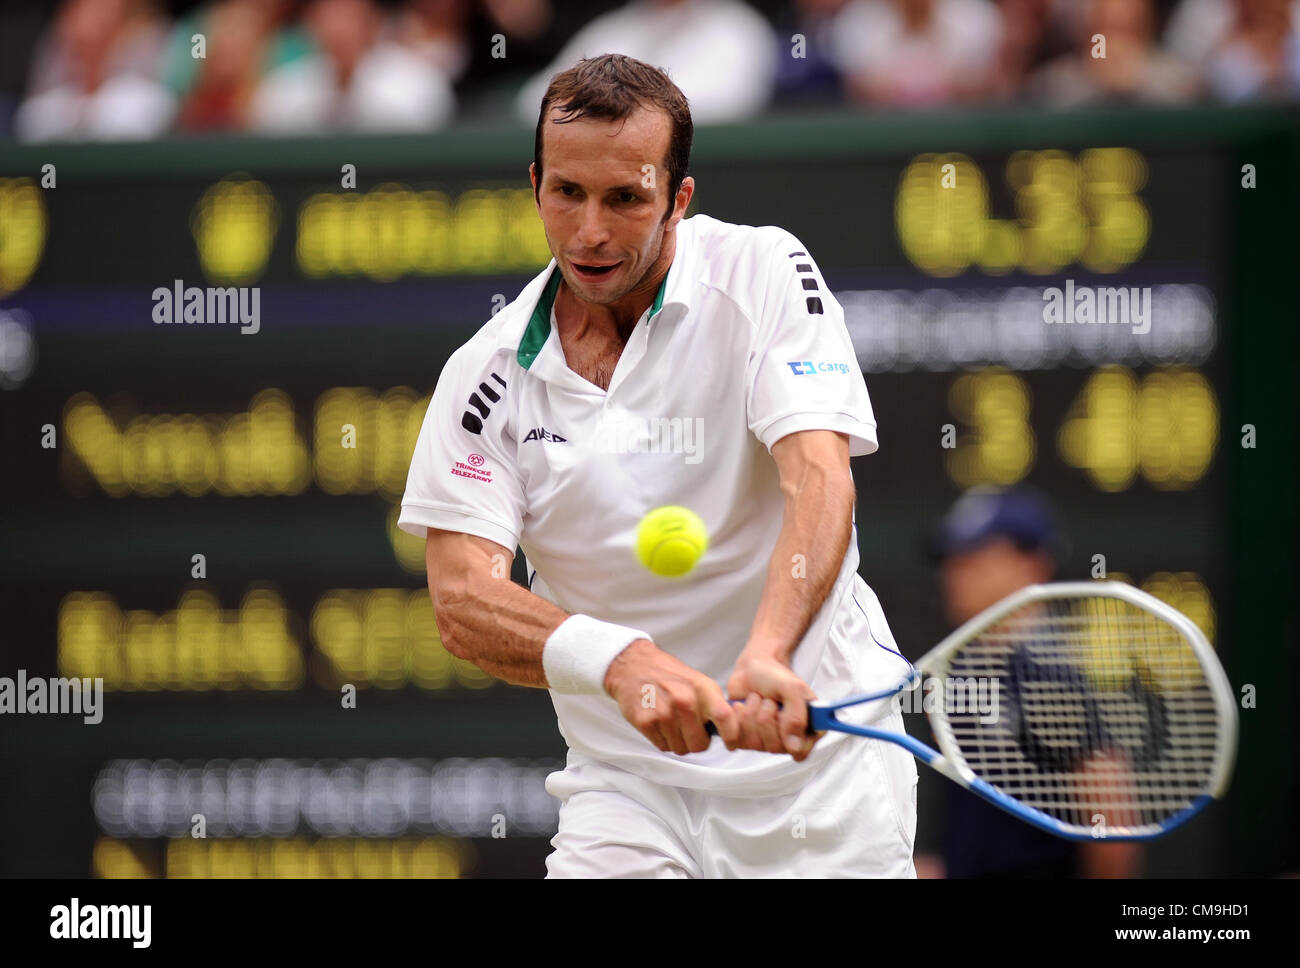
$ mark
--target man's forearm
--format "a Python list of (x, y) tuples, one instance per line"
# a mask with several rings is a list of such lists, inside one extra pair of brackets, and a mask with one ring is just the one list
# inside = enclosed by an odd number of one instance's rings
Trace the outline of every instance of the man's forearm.
[(796, 648), (832, 588), (843, 561), (852, 532), (851, 512), (855, 497), (852, 480), (837, 469), (810, 462), (803, 467), (798, 479), (782, 484), (786, 496), (783, 523), (769, 565), (761, 601), (750, 633), (747, 651), (759, 650), (788, 664)]
[(564, 610), (506, 578), (479, 577), (458, 582), (455, 590), (442, 592), (434, 599), (435, 615), (444, 646), (454, 655), (472, 662), (487, 673), (512, 684), (544, 688), (548, 686), (543, 664), (543, 652), (547, 639), (570, 615)]
[(609, 675), (617, 659), (639, 642), (644, 646), (636, 653), (644, 659), (648, 648), (657, 652), (645, 632), (583, 615), (574, 615), (509, 580), (510, 558), (503, 545), (478, 536), (430, 528), (426, 540), (426, 569), (437, 625), (448, 652), (509, 683), (556, 690), (564, 693), (610, 694)]
[(1080, 845), (1080, 872), (1083, 877), (1092, 878), (1132, 878), (1141, 876), (1143, 853), (1143, 846), (1139, 843), (1114, 841), (1112, 842), (1087, 842)]

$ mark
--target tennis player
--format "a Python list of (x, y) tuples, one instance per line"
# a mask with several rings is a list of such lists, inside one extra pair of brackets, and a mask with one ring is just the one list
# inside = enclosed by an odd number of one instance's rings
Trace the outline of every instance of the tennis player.
[[(663, 71), (627, 57), (605, 54), (554, 76), (540, 109), (531, 179), (553, 261), (449, 360), (438, 381), (413, 457), (399, 523), (427, 540), (427, 580), (447, 650), (507, 682), (549, 689), (569, 752), (565, 769), (549, 776), (546, 789), (562, 801), (549, 877), (913, 876), (916, 771), (912, 755), (894, 746), (837, 735), (806, 736), (806, 700), (890, 687), (907, 671), (875, 595), (859, 576), (850, 457), (878, 449), (872, 408), (839, 307), (806, 247), (788, 231), (685, 216), (695, 186), (687, 171), (693, 131), (687, 100)], [(687, 505), (703, 518), (711, 537), (707, 552), (689, 575), (658, 577), (641, 566), (634, 551), (636, 525), (648, 511), (664, 505)], [(868, 721), (902, 731), (901, 713), (881, 702)], [(508, 580), (515, 547), (525, 552), (529, 590)]]

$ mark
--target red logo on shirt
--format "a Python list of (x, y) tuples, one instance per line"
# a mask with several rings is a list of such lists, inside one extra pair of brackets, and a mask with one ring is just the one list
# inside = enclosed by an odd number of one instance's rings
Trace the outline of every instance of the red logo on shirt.
[(486, 460), (480, 453), (470, 453), (465, 461), (456, 461), (454, 467), (449, 471), (453, 475), (488, 483), (492, 481), (490, 469), (481, 469)]

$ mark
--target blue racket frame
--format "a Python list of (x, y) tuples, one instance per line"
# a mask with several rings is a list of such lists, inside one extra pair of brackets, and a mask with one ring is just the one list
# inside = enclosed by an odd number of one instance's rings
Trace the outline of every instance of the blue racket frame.
[(1020, 803), (969, 771), (958, 768), (937, 751), (909, 734), (844, 722), (835, 715), (842, 709), (894, 697), (916, 687), (923, 679), (922, 673), (915, 669), (902, 683), (888, 690), (855, 696), (829, 703), (808, 703), (809, 730), (813, 732), (834, 731), (891, 742), (903, 748), (944, 776), (990, 803), (1043, 831), (1065, 839), (1082, 842), (1121, 841), (1137, 842), (1158, 838), (1186, 823), (1215, 798), (1207, 794), (1195, 798), (1188, 807), (1164, 820), (1155, 831), (1136, 834), (1096, 834), (1076, 831), (1056, 818)]

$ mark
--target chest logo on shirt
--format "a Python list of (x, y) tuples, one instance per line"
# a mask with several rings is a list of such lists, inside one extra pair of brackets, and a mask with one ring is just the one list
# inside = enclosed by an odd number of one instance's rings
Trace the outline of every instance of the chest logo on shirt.
[(536, 440), (549, 441), (557, 443), (562, 443), (567, 442), (567, 438), (548, 431), (543, 427), (531, 429), (522, 441), (525, 442)]
[(787, 363), (794, 375), (812, 375), (831, 372), (846, 373), (850, 372), (849, 364), (837, 362), (789, 361)]

